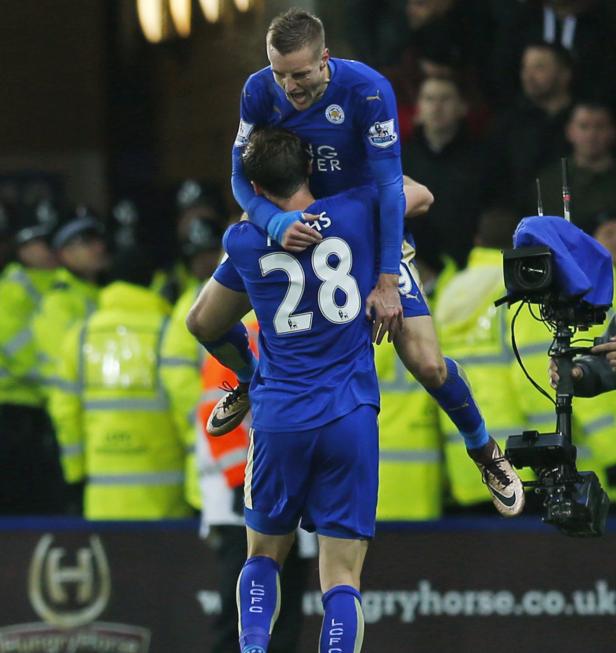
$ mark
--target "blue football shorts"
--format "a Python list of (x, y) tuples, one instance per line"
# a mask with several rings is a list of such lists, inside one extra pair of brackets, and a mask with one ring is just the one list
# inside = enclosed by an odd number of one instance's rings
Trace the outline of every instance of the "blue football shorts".
[(251, 434), (245, 478), (245, 516), (247, 526), (258, 532), (271, 535), (282, 535), (294, 531), (299, 524), (307, 531), (338, 538), (365, 539), (374, 537), (378, 486), (378, 427), (376, 406), (360, 405), (351, 412), (317, 429), (299, 432), (275, 433), (251, 429)]
[(400, 264), (399, 291), (404, 318), (430, 315), (430, 311), (426, 300), (423, 294), (418, 272), (413, 262), (415, 254), (415, 249), (413, 245), (404, 240), (402, 250), (402, 256)]

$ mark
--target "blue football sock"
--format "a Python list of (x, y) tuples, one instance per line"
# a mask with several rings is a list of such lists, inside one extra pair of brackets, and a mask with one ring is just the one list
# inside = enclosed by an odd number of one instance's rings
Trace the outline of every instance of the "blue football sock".
[(361, 603), (361, 594), (352, 586), (340, 585), (332, 588), (323, 595), (322, 600), (324, 611), (323, 622), (320, 639), (319, 653), (353, 653), (360, 650), (363, 641), (364, 629), (364, 621)]
[(237, 376), (239, 382), (244, 383), (250, 383), (257, 366), (257, 362), (249, 346), (248, 334), (245, 326), (240, 322), (233, 326), (223, 337), (216, 341), (202, 342), (201, 343), (207, 351), (223, 365), (234, 372)]
[(238, 578), (237, 595), (240, 635), (240, 650), (244, 653), (265, 653), (268, 647), (271, 634), (280, 610), (280, 581), (279, 576), (280, 568), (277, 562), (266, 556), (255, 556), (247, 560)]
[(454, 360), (444, 357), (447, 369), (447, 377), (443, 385), (436, 389), (426, 389), (433, 396), (458, 429), (463, 437), (467, 449), (475, 449), (483, 447), (488, 442), (490, 437), (487, 431), (486, 426), (471, 391), (470, 385), (462, 370)]

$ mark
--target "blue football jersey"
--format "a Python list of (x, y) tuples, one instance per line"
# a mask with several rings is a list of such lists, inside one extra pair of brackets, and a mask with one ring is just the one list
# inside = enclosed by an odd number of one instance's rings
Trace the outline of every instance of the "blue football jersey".
[(374, 187), (363, 187), (317, 201), (305, 210), (320, 217), (315, 225), (324, 239), (298, 255), (286, 252), (256, 225), (247, 221), (231, 226), (227, 231), (223, 240), (228, 259), (214, 275), (219, 282), (236, 290), (241, 286), (220, 270), (230, 265), (241, 279), (259, 321), (259, 364), (250, 387), (250, 394), (254, 428), (278, 432), (314, 429), (347, 414), (362, 404), (379, 405), (379, 394), (371, 340), (371, 327), (365, 316), (365, 300), (374, 284), (375, 266), (374, 237), (378, 198)]
[(284, 128), (296, 134), (309, 145), (313, 158), (313, 166), (310, 182), (311, 189), (316, 197), (326, 197), (357, 186), (374, 182), (369, 164), (370, 160), (400, 158), (399, 130), (395, 96), (389, 81), (376, 71), (362, 63), (344, 59), (330, 58), (331, 78), (325, 93), (314, 105), (303, 111), (295, 110), (275, 81), (270, 66), (250, 75), (243, 89), (240, 110), (240, 125), (233, 148), (241, 148), (246, 144), (253, 129), (260, 126), (274, 126)]

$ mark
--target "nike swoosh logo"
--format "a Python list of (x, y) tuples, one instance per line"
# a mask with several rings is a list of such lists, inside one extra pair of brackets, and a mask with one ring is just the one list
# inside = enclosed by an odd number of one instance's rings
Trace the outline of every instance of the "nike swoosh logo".
[(516, 496), (515, 491), (511, 497), (506, 497), (498, 492), (498, 491), (492, 488), (491, 491), (502, 503), (508, 507), (513, 507), (516, 501)]
[(237, 412), (224, 418), (220, 419), (219, 420), (216, 416), (212, 416), (211, 423), (213, 427), (218, 427), (223, 426), (232, 420), (237, 418)]

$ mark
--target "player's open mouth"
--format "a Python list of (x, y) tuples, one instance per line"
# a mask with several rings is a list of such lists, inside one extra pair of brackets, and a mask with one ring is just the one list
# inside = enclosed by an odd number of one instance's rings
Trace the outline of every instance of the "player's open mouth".
[(289, 94), (289, 99), (298, 104), (303, 104), (307, 97), (306, 93), (302, 92), (301, 93), (297, 93)]

